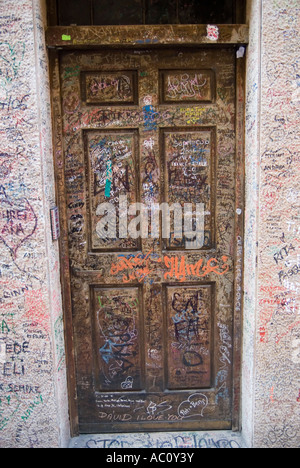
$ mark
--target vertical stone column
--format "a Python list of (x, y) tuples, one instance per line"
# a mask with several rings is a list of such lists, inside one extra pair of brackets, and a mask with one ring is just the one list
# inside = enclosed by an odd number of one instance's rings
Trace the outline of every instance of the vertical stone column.
[(246, 148), (246, 220), (245, 297), (243, 379), (243, 427), (245, 437), (256, 447), (298, 447), (300, 443), (300, 433), (299, 429), (300, 411), (299, 385), (300, 377), (300, 255), (299, 247), (300, 221), (299, 209), (300, 191), (299, 127), (300, 81), (299, 48), (299, 27), (300, 9), (298, 0), (254, 0), (248, 4), (251, 40), (248, 51)]
[(65, 446), (69, 439), (64, 340), (59, 265), (58, 245), (52, 241), (49, 210), (55, 205), (55, 195), (52, 148), (52, 137), (48, 61), (44, 38), (45, 10), (44, 1), (36, 0), (1, 0), (0, 5), (0, 447), (52, 447)]
[(242, 382), (242, 420), (243, 436), (249, 447), (253, 445), (254, 430), (253, 426), (254, 422), (253, 417), (255, 400), (254, 396), (255, 356), (255, 341), (257, 298), (257, 242), (259, 219), (258, 213), (259, 199), (259, 170), (260, 148), (260, 99), (261, 85), (260, 81), (261, 49), (261, 0), (248, 0), (247, 5), (247, 21), (250, 27), (250, 41), (247, 51), (246, 88), (245, 169), (245, 222), (244, 297), (243, 335)]

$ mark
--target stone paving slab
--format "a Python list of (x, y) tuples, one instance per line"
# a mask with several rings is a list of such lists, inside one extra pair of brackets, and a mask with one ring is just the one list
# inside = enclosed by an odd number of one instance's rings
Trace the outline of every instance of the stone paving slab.
[(103, 448), (107, 449), (138, 448), (163, 449), (182, 448), (247, 448), (240, 434), (229, 431), (211, 431), (207, 432), (196, 432), (148, 433), (109, 434), (93, 435), (85, 435), (72, 439), (69, 448)]

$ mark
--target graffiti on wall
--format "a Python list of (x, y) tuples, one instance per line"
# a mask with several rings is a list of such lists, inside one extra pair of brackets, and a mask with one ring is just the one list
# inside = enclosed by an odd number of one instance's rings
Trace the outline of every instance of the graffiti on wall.
[(193, 448), (202, 449), (239, 449), (244, 447), (242, 439), (234, 434), (228, 435), (222, 432), (216, 433), (194, 432), (190, 433), (180, 432), (182, 433), (156, 434), (128, 434), (112, 436), (113, 435), (93, 436), (87, 436), (79, 440), (74, 438), (74, 448), (101, 449), (125, 449), (134, 448), (171, 449), (189, 449)]
[[(263, 2), (262, 73), (261, 96), (255, 59), (259, 53), (257, 19), (253, 24), (253, 42), (248, 58), (248, 83), (246, 108), (247, 185), (246, 189), (248, 208), (246, 212), (246, 264), (250, 267), (245, 270), (245, 328), (250, 331), (253, 327), (253, 319), (258, 312), (258, 370), (256, 374), (260, 387), (259, 402), (255, 402), (257, 415), (264, 428), (257, 431), (257, 445), (289, 447), (299, 443), (299, 403), (300, 305), (299, 194), (299, 166), (300, 162), (299, 137), (300, 114), (299, 110), (300, 90), (299, 75), (300, 69), (298, 56), (295, 52), (299, 45), (299, 6), (297, 2), (275, 1)], [(247, 371), (251, 370), (253, 357), (247, 336), (244, 356), (248, 355)], [(251, 302), (256, 294), (253, 287), (258, 274), (258, 311)], [(279, 416), (282, 420), (288, 416), (289, 424), (284, 427), (275, 422)], [(257, 172), (256, 156), (260, 151), (259, 172)], [(258, 245), (257, 258), (253, 255), (254, 245)], [(263, 112), (258, 120), (260, 100)], [(257, 5), (253, 2), (253, 14), (260, 15), (255, 9)], [(269, 433), (262, 435), (268, 428)]]
[[(267, 446), (287, 446), (299, 444), (299, 421), (300, 391), (299, 387), (300, 333), (299, 289), (300, 285), (299, 218), (299, 134), (300, 68), (297, 53), (299, 49), (299, 6), (297, 0), (274, 0), (264, 3), (264, 33), (262, 105), (263, 110), (259, 174), (259, 191), (255, 173), (257, 166), (254, 152), (257, 147), (257, 109), (255, 105), (259, 100), (260, 82), (249, 79), (246, 128), (248, 146), (255, 149), (248, 155), (247, 186), (249, 209), (246, 214), (246, 252), (247, 276), (251, 281), (258, 273), (258, 345), (257, 374), (262, 392), (259, 399), (257, 427), (266, 418), (268, 425), (260, 441)], [(44, 269), (40, 267), (44, 260), (44, 252), (39, 248), (43, 240), (43, 220), (40, 212), (41, 194), (37, 183), (33, 183), (40, 170), (36, 166), (39, 156), (37, 147), (47, 148), (46, 129), (38, 132), (33, 86), (27, 74), (33, 48), (31, 1), (22, 1), (22, 18), (17, 15), (15, 2), (9, 0), (0, 4), (0, 445), (4, 443), (34, 447), (41, 445), (44, 436), (51, 445), (51, 433), (56, 431), (50, 413), (44, 410), (52, 400), (53, 389), (49, 383), (54, 371), (64, 369), (63, 333), (59, 298), (55, 292), (50, 299), (54, 307), (56, 346), (51, 347)], [(111, 110), (109, 115), (102, 110), (83, 112), (80, 123), (73, 111), (77, 103), (70, 100), (67, 132), (96, 123), (105, 128), (108, 119), (122, 122), (127, 118), (126, 113)], [(158, 114), (152, 104), (145, 102), (143, 113), (136, 116), (136, 124), (141, 119), (149, 133), (162, 120), (171, 125), (174, 116), (167, 113)], [(202, 106), (182, 107), (180, 114), (188, 124), (201, 124), (206, 118), (206, 107)], [(156, 178), (150, 180), (148, 170), (156, 165), (151, 156), (151, 136), (144, 150), (148, 153), (144, 182), (149, 185), (149, 197), (156, 198)], [(122, 438), (91, 438), (87, 443), (87, 447), (122, 447)], [(228, 446), (220, 439), (196, 438), (196, 446)], [(190, 439), (175, 438), (162, 441), (163, 446), (176, 447), (188, 446)], [(199, 93), (203, 88), (200, 76), (193, 76), (186, 100), (191, 99), (191, 90)], [(174, 86), (174, 76), (170, 77), (168, 94), (172, 100), (174, 92), (181, 95), (183, 87)], [(250, 249), (256, 244), (258, 228), (260, 233), (258, 241), (258, 256), (259, 274)], [(255, 297), (246, 283), (246, 306)], [(91, 88), (92, 97), (97, 97), (101, 90), (94, 82)], [(39, 66), (44, 69), (47, 62), (46, 55), (40, 54)], [(78, 70), (69, 68), (66, 72), (70, 78), (78, 74)], [(259, 200), (260, 226), (256, 224), (256, 211)], [(57, 369), (54, 369), (53, 348), (57, 354)], [(245, 322), (245, 330), (251, 327), (247, 316)], [(176, 263), (169, 270), (176, 276)], [(124, 385), (130, 386), (133, 382), (124, 380)], [(249, 73), (256, 68), (249, 63)], [(280, 418), (282, 422), (273, 422), (273, 418)], [(53, 260), (53, 271), (58, 267)], [(37, 18), (38, 25), (41, 29), (41, 20)]]
[[(47, 66), (47, 58), (43, 45), (43, 23), (36, 3), (22, 1), (21, 15), (16, 16), (16, 4), (10, 0), (0, 3), (0, 447), (34, 447), (45, 446), (45, 439), (55, 446), (55, 431), (49, 431), (49, 427), (55, 427), (49, 407), (53, 399), (52, 375), (64, 369), (65, 362), (62, 338), (61, 302), (58, 294), (59, 288), (49, 296), (45, 258), (45, 230), (46, 221), (42, 214), (44, 196), (48, 204), (52, 195), (49, 188), (43, 193), (40, 157), (51, 153), (51, 134), (47, 96), (49, 85), (43, 76)], [(55, 284), (55, 275), (59, 272), (55, 248), (49, 246), (50, 279)], [(49, 300), (51, 304), (55, 325), (55, 348), (57, 360), (55, 365), (49, 319)], [(36, 63), (34, 49), (33, 15), (37, 27), (35, 33), (40, 45)], [(49, 181), (48, 187), (54, 186), (50, 175), (44, 167), (44, 179)], [(36, 73), (41, 81), (41, 90), (36, 90)], [(38, 110), (35, 104), (38, 99), (41, 103)], [(29, 68), (36, 71), (30, 77)]]

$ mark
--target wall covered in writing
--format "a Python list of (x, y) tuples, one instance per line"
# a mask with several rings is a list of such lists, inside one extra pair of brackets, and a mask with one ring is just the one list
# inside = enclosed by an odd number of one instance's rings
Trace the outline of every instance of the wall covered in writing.
[[(64, 337), (59, 273), (58, 246), (52, 242), (49, 221), (49, 211), (55, 204), (48, 70), (48, 60), (44, 43), (44, 2), (37, 0), (0, 0), (0, 447), (49, 447), (66, 446), (68, 439), (68, 408), (66, 387)], [(250, 43), (247, 54), (246, 140), (246, 182), (244, 312), (242, 395), (242, 433), (248, 446), (265, 447), (300, 447), (300, 309), (299, 194), (300, 188), (299, 131), (300, 72), (299, 59), (300, 0), (248, 0), (248, 18), (250, 25)], [(199, 110), (186, 109), (187, 123), (197, 123)], [(86, 446), (105, 447), (101, 438), (88, 438)], [(193, 442), (200, 447), (205, 440), (195, 435)], [(121, 443), (121, 438), (115, 438), (113, 447)]]
[(54, 447), (64, 445), (68, 434), (62, 311), (59, 278), (58, 247), (52, 243), (49, 221), (49, 211), (54, 204), (54, 181), (52, 164), (51, 127), (49, 96), (48, 61), (44, 40), (44, 15), (43, 2), (27, 0), (16, 2), (12, 0), (1, 0), (0, 5), (0, 447)]
[(246, 210), (245, 279), (244, 342), (243, 373), (243, 430), (249, 444), (259, 447), (300, 447), (300, 313), (299, 296), (300, 292), (299, 209), (300, 163), (299, 155), (300, 91), (299, 32), (300, 5), (298, 0), (254, 0), (248, 3), (251, 41), (248, 50), (246, 120)]

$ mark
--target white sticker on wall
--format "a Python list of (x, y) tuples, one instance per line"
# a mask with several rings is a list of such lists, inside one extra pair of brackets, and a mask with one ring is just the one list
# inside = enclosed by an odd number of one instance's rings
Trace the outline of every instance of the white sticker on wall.
[(6, 345), (5, 343), (0, 341), (0, 364), (5, 364), (6, 360)]
[(212, 41), (218, 41), (219, 39), (219, 30), (218, 26), (212, 25), (207, 25), (207, 38)]

